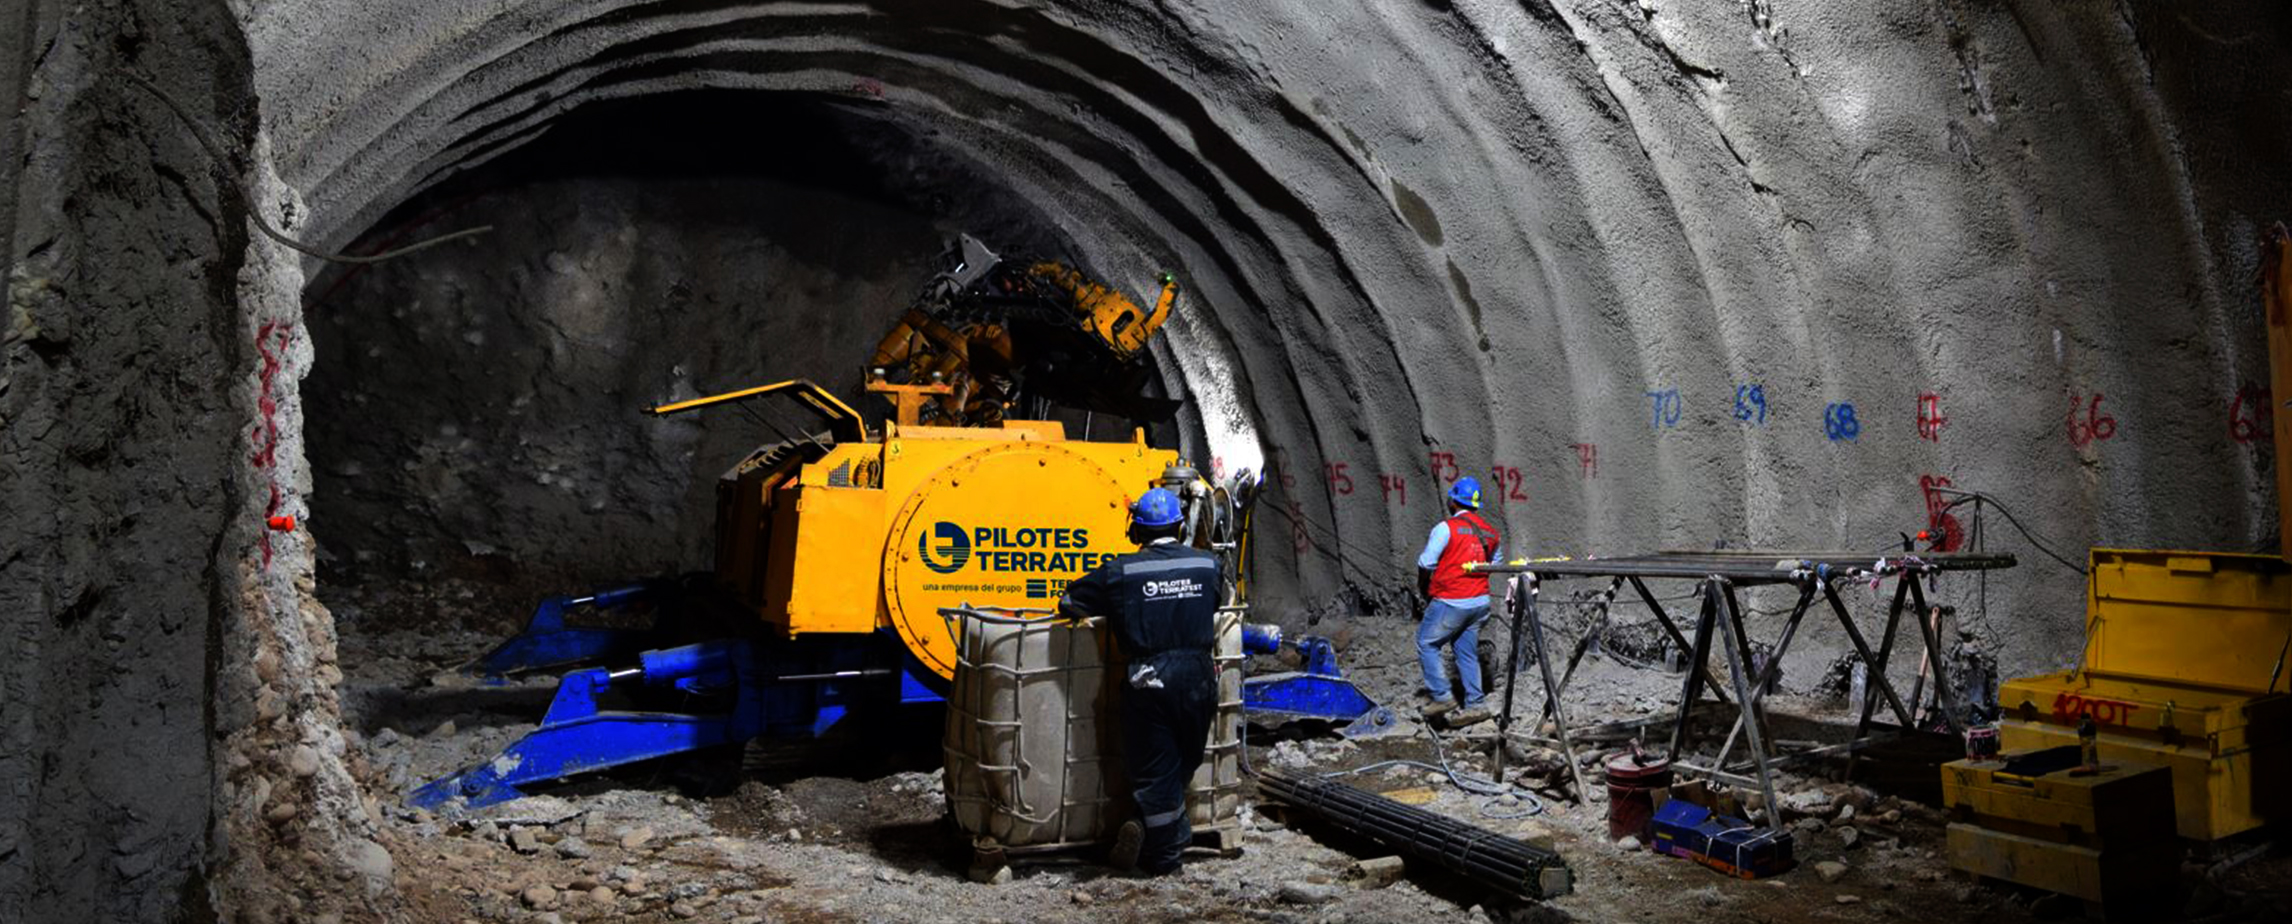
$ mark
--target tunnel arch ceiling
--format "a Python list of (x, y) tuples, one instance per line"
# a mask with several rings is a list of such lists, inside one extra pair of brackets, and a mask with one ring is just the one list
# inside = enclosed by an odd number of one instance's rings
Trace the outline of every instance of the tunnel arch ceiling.
[[(1352, 588), (1371, 600), (1403, 580), (1447, 470), (1504, 480), (1500, 512), (1516, 552), (1579, 554), (1730, 544), (1870, 547), (1926, 524), (1922, 478), (1999, 494), (2051, 542), (2248, 548), (2275, 531), (2266, 450), (2232, 441), (2226, 422), (2242, 386), (2266, 380), (2252, 280), (2261, 229), (2284, 210), (2283, 130), (2244, 85), (2280, 80), (2281, 28), (2246, 41), (2240, 24), (2283, 17), (2255, 4), (2190, 13), (2133, 5), (1825, 3), (1203, 4), (404, 2), (255, 3), (246, 17), (274, 168), (304, 198), (300, 234), (339, 245), (419, 190), (522, 141), (580, 102), (703, 86), (834, 95), (986, 167), (1073, 240), (1084, 262), (1130, 291), (1165, 267), (1188, 282), (1187, 311), (1158, 349), (1174, 387), (1255, 430), (1279, 481), (1259, 526), (1276, 611), (1291, 612)], [(2001, 628), (2009, 669), (2065, 660), (2082, 582), (2021, 548), (2025, 565), (1991, 605), (2026, 619)], [(1918, 426), (1923, 395), (1936, 396), (1940, 430)], [(2109, 439), (2079, 439), (2099, 417), (2115, 422)]]

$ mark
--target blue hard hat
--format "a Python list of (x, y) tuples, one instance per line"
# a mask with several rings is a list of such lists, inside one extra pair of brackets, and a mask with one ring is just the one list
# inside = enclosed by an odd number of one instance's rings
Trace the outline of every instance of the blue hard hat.
[(1447, 496), (1449, 500), (1468, 508), (1477, 509), (1480, 505), (1480, 483), (1474, 478), (1467, 475), (1456, 480), (1449, 490)]
[(1129, 509), (1135, 525), (1150, 527), (1160, 527), (1176, 524), (1184, 518), (1179, 498), (1168, 489), (1154, 488), (1144, 493)]

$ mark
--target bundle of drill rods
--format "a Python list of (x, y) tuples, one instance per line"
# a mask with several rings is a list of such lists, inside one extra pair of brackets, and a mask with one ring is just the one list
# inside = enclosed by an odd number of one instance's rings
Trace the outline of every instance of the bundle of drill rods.
[(1329, 779), (1294, 778), (1267, 770), (1255, 774), (1260, 793), (1274, 801), (1315, 812), (1334, 827), (1374, 840), (1408, 858), (1435, 864), (1475, 883), (1510, 895), (1528, 898), (1553, 898), (1570, 892), (1571, 874), (1559, 854), (1437, 813), (1404, 804)]

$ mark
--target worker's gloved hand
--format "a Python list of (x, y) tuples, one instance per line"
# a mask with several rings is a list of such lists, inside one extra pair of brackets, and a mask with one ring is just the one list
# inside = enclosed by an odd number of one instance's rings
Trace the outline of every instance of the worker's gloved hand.
[(1417, 590), (1419, 596), (1429, 598), (1433, 571), (1429, 569), (1419, 568), (1417, 572)]
[(1129, 683), (1133, 688), (1144, 689), (1163, 689), (1165, 685), (1154, 666), (1150, 664), (1139, 664), (1133, 666), (1129, 674)]

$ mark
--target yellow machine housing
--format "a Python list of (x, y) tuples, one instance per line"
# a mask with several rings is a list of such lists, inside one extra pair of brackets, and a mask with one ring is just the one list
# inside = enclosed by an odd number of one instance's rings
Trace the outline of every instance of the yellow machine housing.
[(2152, 764), (2170, 769), (2180, 836), (2203, 841), (2225, 837), (2287, 817), (2285, 782), (2292, 753), (2292, 694), (2271, 692), (2272, 670), (2292, 630), (2292, 566), (2277, 556), (2205, 552), (2093, 549), (2090, 560), (2087, 641), (2080, 670), (2008, 680), (2000, 686), (2001, 736), (2005, 748), (2028, 749), (2077, 744), (2077, 726), (2084, 715), (2094, 718), (2102, 760)]
[[(1054, 421), (1005, 421), (995, 427), (935, 427), (890, 421), (880, 433), (862, 432), (855, 412), (809, 382), (791, 382), (662, 407), (661, 414), (780, 391), (793, 391), (832, 420), (830, 440), (797, 439), (759, 449), (719, 479), (716, 575), (729, 592), (783, 637), (892, 630), (925, 666), (951, 679), (957, 657), (942, 607), (1048, 608), (1071, 582), (1108, 557), (1136, 549), (1127, 539), (1128, 502), (1152, 487), (1178, 455), (1147, 446), (1142, 428), (1124, 443), (1067, 440), (1063, 425)], [(909, 421), (917, 404), (945, 387), (873, 384), (871, 390), (887, 394)]]

